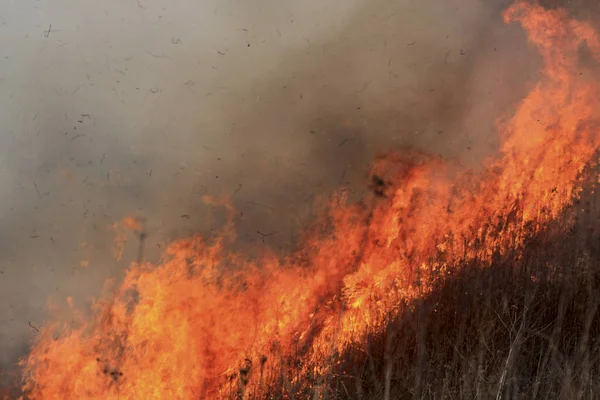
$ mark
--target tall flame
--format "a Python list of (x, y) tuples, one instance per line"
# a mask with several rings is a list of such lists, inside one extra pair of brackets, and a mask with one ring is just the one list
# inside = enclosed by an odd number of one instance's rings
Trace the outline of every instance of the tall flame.
[(522, 247), (526, 238), (541, 230), (579, 195), (581, 171), (592, 162), (599, 143), (600, 82), (587, 74), (579, 56), (583, 47), (600, 63), (600, 42), (595, 31), (586, 23), (569, 19), (564, 11), (549, 11), (537, 5), (519, 1), (505, 12), (505, 22), (519, 21), (545, 61), (540, 78), (511, 119), (498, 125), (503, 141), (501, 156), (487, 162), (484, 172), (476, 176), (420, 154), (391, 155), (377, 159), (372, 174), (377, 195), (358, 204), (348, 204), (344, 195), (335, 196), (325, 217), (306, 233), (301, 251), (283, 259), (271, 254), (254, 261), (225, 249), (227, 234), (210, 241), (198, 236), (172, 244), (162, 265), (134, 264), (128, 270), (123, 282), (110, 302), (98, 302), (92, 320), (79, 316), (70, 324), (55, 323), (46, 327), (24, 363), (24, 390), (31, 399), (179, 399), (228, 397), (233, 376), (236, 389), (259, 396), (267, 380), (283, 375), (290, 383), (301, 384), (304, 376), (323, 374), (335, 357), (369, 333), (381, 331), (388, 317), (413, 300), (428, 293), (436, 283), (468, 261), (476, 261), (484, 265), (494, 257)]

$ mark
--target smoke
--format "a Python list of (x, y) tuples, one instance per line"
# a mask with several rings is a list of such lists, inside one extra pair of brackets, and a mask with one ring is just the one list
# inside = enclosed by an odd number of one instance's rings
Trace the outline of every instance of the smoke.
[(110, 226), (129, 214), (145, 218), (148, 237), (144, 256), (155, 261), (168, 241), (218, 227), (218, 214), (203, 202), (203, 196), (228, 194), (239, 213), (238, 229), (240, 245), (259, 251), (267, 247), (286, 252), (313, 209), (313, 199), (343, 186), (359, 197), (369, 165), (376, 153), (409, 146), (476, 168), (481, 160), (497, 151), (495, 119), (511, 110), (525, 92), (527, 81), (534, 82), (538, 61), (517, 26), (503, 26), (500, 13), (507, 1), (447, 0), (420, 2), (379, 0), (283, 1), (263, 0), (251, 3), (238, 0), (167, 3), (157, 0), (87, 2), (22, 0), (5, 2), (0, 8), (0, 41), (5, 54), (1, 62), (0, 183), (4, 189), (0, 209), (0, 364), (7, 368), (24, 352), (46, 315), (47, 298), (63, 301), (68, 295), (84, 305), (136, 257), (138, 242), (133, 235), (120, 262), (111, 253), (114, 236)]

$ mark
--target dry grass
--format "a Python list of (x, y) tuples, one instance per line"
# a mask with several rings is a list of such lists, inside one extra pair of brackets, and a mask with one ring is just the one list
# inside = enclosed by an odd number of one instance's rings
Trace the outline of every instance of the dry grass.
[[(405, 304), (400, 315), (390, 315), (390, 322), (383, 331), (369, 336), (335, 360), (323, 360), (323, 365), (331, 365), (326, 376), (293, 376), (291, 371), (300, 370), (298, 361), (280, 358), (281, 371), (263, 375), (263, 368), (243, 369), (231, 383), (231, 398), (262, 399), (500, 399), (600, 399), (600, 214), (594, 196), (589, 195), (544, 233), (530, 239), (523, 252), (494, 257), (493, 265), (483, 268), (475, 263), (459, 266), (451, 278), (440, 281), (430, 295), (414, 304)], [(260, 388), (244, 388), (249, 373), (260, 373)]]
[[(242, 368), (230, 385), (231, 399), (386, 399), (600, 399), (600, 213), (593, 195), (586, 195), (584, 202), (579, 202), (560, 220), (543, 233), (529, 239), (524, 251), (495, 256), (492, 265), (484, 268), (476, 263), (459, 266), (451, 277), (440, 281), (430, 295), (414, 304), (405, 304), (400, 315), (390, 315), (390, 321), (383, 331), (369, 336), (336, 359), (323, 360), (323, 365), (330, 365), (327, 376), (293, 376), (293, 371), (301, 370), (298, 360), (280, 359), (280, 372), (263, 373), (262, 365)], [(250, 373), (260, 373), (260, 388), (245, 387)]]
[(564, 219), (529, 241), (524, 252), (495, 257), (493, 264), (485, 269), (475, 264), (461, 266), (457, 274), (439, 284), (429, 297), (421, 299), (417, 304), (406, 305), (401, 315), (390, 316), (390, 322), (383, 334), (373, 334), (341, 356), (341, 363), (332, 363), (327, 377), (303, 377), (301, 386), (291, 387), (289, 377), (281, 376), (254, 398), (286, 399), (600, 399), (600, 223), (594, 195), (587, 195), (585, 203), (579, 202), (565, 215)]
[[(494, 257), (491, 265), (483, 267), (475, 262), (455, 267), (456, 272), (446, 279), (440, 280), (430, 295), (413, 304), (404, 304), (399, 314), (389, 316), (389, 322), (383, 330), (368, 336), (335, 359), (322, 360), (321, 365), (330, 365), (326, 376), (293, 376), (294, 371), (302, 370), (299, 359), (285, 359), (279, 355), (280, 371), (263, 371), (263, 360), (260, 366), (244, 365), (230, 383), (231, 399), (386, 399), (600, 399), (600, 207), (596, 207), (597, 197), (590, 191), (547, 230), (529, 239), (524, 251), (505, 252)], [(249, 374), (260, 374), (260, 387), (247, 387)]]

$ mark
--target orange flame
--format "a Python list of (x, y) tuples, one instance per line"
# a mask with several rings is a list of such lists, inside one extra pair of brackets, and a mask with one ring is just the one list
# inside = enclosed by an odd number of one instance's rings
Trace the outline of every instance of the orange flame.
[[(304, 375), (324, 373), (330, 359), (371, 332), (377, 332), (400, 306), (427, 293), (435, 282), (453, 272), (462, 262), (477, 261), (485, 265), (496, 254), (520, 248), (528, 236), (535, 234), (560, 215), (581, 191), (580, 175), (598, 149), (597, 119), (600, 112), (600, 82), (585, 74), (577, 53), (583, 45), (600, 62), (600, 43), (597, 35), (588, 24), (568, 19), (565, 11), (547, 11), (540, 6), (519, 2), (505, 12), (505, 22), (520, 21), (545, 61), (539, 82), (520, 105), (514, 116), (499, 127), (503, 139), (502, 156), (488, 162), (484, 173), (476, 177), (466, 172), (455, 175), (449, 166), (420, 154), (392, 155), (377, 159), (373, 171), (375, 191), (386, 198), (373, 197), (358, 205), (348, 205), (343, 194), (334, 198), (327, 216), (308, 231), (301, 251), (283, 259), (271, 254), (255, 260), (224, 250), (226, 235), (210, 241), (198, 236), (172, 244), (167, 251), (167, 260), (159, 266), (133, 264), (119, 289), (110, 302), (97, 303), (93, 320), (83, 319), (69, 325), (56, 323), (44, 329), (30, 355), (24, 361), (24, 389), (31, 399), (178, 399), (227, 397), (231, 376), (249, 393), (260, 394), (263, 382), (287, 369), (289, 381), (301, 381)], [(283, 366), (283, 359), (301, 359), (300, 366)]]
[(115, 233), (115, 238), (114, 242), (113, 253), (118, 262), (121, 260), (125, 247), (130, 232), (139, 232), (141, 229), (141, 225), (139, 221), (133, 217), (129, 216), (120, 221), (113, 224), (112, 228)]

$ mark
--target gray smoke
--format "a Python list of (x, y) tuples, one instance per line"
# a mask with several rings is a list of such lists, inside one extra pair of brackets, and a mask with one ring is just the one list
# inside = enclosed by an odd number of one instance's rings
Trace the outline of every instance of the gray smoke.
[(138, 242), (132, 235), (121, 262), (111, 254), (114, 236), (109, 226), (128, 215), (144, 217), (148, 236), (144, 256), (155, 261), (167, 242), (218, 227), (218, 217), (202, 201), (204, 195), (229, 195), (243, 217), (238, 221), (239, 241), (254, 250), (270, 246), (285, 252), (310, 214), (313, 199), (346, 185), (359, 196), (373, 155), (409, 145), (474, 167), (498, 148), (494, 120), (511, 109), (525, 92), (527, 79), (534, 79), (539, 60), (518, 26), (503, 26), (500, 13), (506, 1), (459, 0), (403, 1), (380, 0), (286, 1), (207, 0), (203, 1), (115, 0), (93, 1), (47, 0), (7, 0), (0, 5), (0, 127), (0, 184), (3, 190), (0, 206), (0, 363), (6, 371), (22, 355), (46, 317), (46, 302), (50, 297), (60, 303), (69, 295), (84, 307), (109, 278), (116, 278), (136, 256)]

